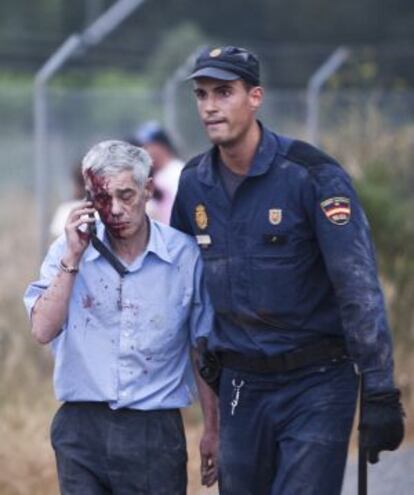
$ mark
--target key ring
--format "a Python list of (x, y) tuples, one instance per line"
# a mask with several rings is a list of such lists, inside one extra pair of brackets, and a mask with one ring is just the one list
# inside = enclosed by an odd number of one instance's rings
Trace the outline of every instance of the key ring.
[(243, 387), (244, 383), (245, 383), (244, 380), (240, 379), (240, 383), (237, 385), (235, 377), (232, 381), (232, 386), (237, 389), (241, 389), (239, 388)]

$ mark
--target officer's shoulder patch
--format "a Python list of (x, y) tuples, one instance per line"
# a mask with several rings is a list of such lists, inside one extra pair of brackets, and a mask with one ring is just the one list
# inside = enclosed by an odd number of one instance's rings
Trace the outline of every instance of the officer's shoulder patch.
[(350, 222), (351, 214), (351, 202), (349, 198), (344, 196), (334, 196), (336, 197), (331, 197), (321, 202), (320, 205), (322, 210), (329, 221), (336, 225), (345, 225)]
[(285, 155), (287, 159), (295, 163), (303, 166), (307, 168), (311, 168), (322, 165), (331, 164), (341, 167), (337, 160), (321, 150), (301, 140), (293, 140)]

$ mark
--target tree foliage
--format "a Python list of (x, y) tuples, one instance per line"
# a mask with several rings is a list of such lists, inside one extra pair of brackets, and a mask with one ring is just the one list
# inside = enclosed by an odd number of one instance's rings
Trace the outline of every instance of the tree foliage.
[(414, 199), (412, 193), (414, 182), (414, 173), (411, 167), (400, 169), (391, 162), (383, 162), (377, 161), (371, 163), (366, 167), (364, 175), (357, 183), (358, 190), (370, 222), (377, 248), (380, 270), (391, 289), (390, 308), (394, 332), (402, 342), (414, 344), (414, 224)]

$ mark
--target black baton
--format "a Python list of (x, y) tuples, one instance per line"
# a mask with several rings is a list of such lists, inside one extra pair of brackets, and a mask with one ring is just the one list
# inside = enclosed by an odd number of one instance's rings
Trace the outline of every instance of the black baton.
[[(361, 436), (359, 433), (358, 444), (358, 495), (367, 495), (367, 454), (366, 450), (362, 447), (361, 442)], [(363, 395), (364, 383), (363, 376), (361, 373), (360, 378), (360, 385), (359, 408), (359, 424), (363, 423), (362, 422), (363, 408)]]

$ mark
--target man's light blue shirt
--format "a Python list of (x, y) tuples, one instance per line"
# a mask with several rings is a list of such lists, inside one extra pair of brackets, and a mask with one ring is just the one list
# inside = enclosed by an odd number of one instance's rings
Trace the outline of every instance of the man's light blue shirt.
[[(60, 333), (50, 344), (55, 358), (54, 385), (57, 399), (63, 401), (105, 401), (115, 410), (122, 407), (145, 410), (186, 407), (192, 403), (195, 391), (190, 351), (198, 338), (210, 334), (213, 318), (212, 308), (203, 282), (201, 257), (197, 246), (192, 238), (166, 225), (150, 220), (150, 235), (146, 251), (127, 267), (129, 271), (123, 279), (90, 244), (82, 257), (71, 296), (67, 319)], [(66, 239), (62, 235), (51, 246), (41, 268), (41, 279), (29, 285), (24, 298), (25, 305), (30, 315), (37, 300), (47, 288), (59, 270), (58, 264), (66, 249)], [(98, 224), (98, 236), (108, 244), (102, 224)]]

